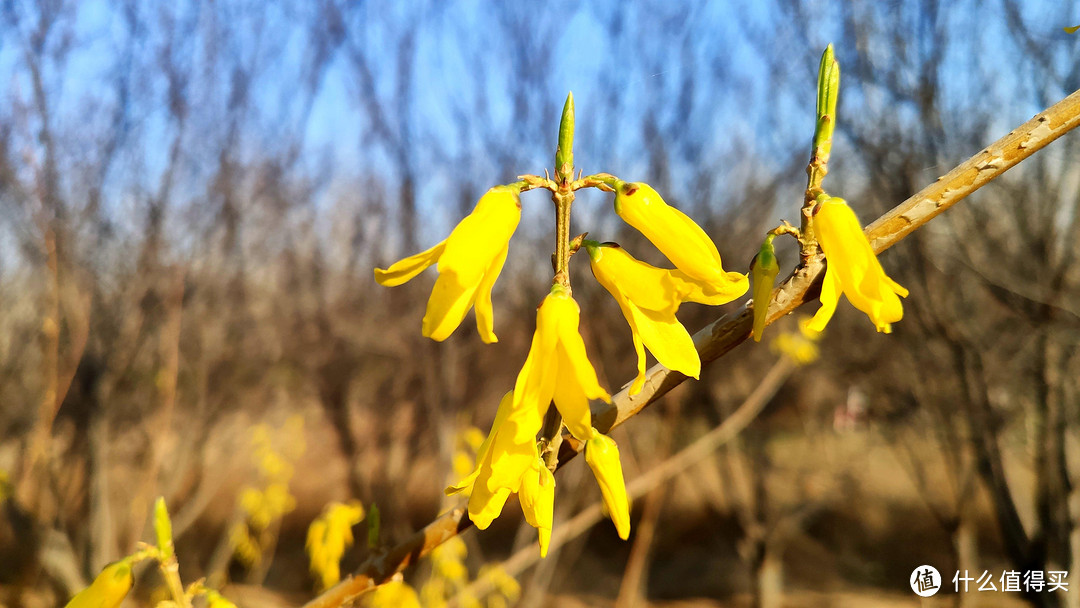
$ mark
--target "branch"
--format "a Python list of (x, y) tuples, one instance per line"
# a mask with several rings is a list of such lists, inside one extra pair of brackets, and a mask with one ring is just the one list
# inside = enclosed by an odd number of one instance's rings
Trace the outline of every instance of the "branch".
[[(976, 190), (1080, 124), (1080, 94), (1078, 90), (984, 149), (933, 183), (884, 214), (866, 228), (866, 233), (875, 252), (882, 252)], [(386, 581), (448, 539), (471, 526), (462, 506), (444, 514), (391, 550), (371, 558), (352, 575), (308, 603), (305, 608), (328, 608), (341, 606), (367, 590)], [(612, 403), (594, 406), (594, 427), (605, 433), (629, 419), (685, 380), (686, 376), (657, 365), (650, 369), (644, 386), (638, 394), (631, 397), (627, 388), (612, 397)], [(695, 334), (694, 338), (703, 366), (719, 358), (751, 336), (753, 314), (747, 303), (738, 311), (721, 317)], [(819, 254), (797, 268), (772, 295), (767, 323), (771, 324), (817, 296), (815, 284), (824, 269), (824, 258)], [(560, 466), (571, 459), (580, 445), (573, 441), (565, 441)]]

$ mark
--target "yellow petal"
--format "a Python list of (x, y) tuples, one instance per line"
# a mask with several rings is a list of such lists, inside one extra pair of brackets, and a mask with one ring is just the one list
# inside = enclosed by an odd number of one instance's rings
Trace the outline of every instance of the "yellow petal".
[(834, 272), (840, 288), (854, 306), (868, 315), (879, 331), (888, 333), (891, 329), (891, 324), (902, 319), (903, 310), (898, 294), (907, 296), (907, 290), (886, 275), (871, 247), (856, 216), (843, 199), (833, 197), (819, 203), (814, 218), (814, 228), (829, 264), (830, 272)]
[(542, 415), (534, 408), (512, 408), (505, 420), (494, 433), (490, 451), (484, 461), (474, 482), (468, 505), (469, 518), (481, 529), (486, 529), (492, 520), (500, 514), (504, 504), (510, 493), (519, 491), (523, 477), (528, 469), (537, 460), (536, 436), (542, 424)]
[(460, 282), (455, 273), (447, 271), (439, 274), (429, 298), (425, 315), (422, 322), (422, 332), (424, 336), (437, 341), (442, 341), (449, 337), (462, 321), (474, 302), (477, 285), (466, 285)]
[[(493, 440), (490, 458), (491, 475), (487, 481), (491, 490), (497, 487), (507, 487), (513, 492), (517, 492), (523, 474), (536, 457), (536, 437), (542, 426), (543, 416), (537, 408), (515, 408), (506, 419)], [(476, 481), (479, 486), (483, 475)]]
[(561, 297), (548, 296), (555, 305), (552, 312), (557, 317), (556, 328), (558, 335), (558, 344), (572, 369), (586, 397), (593, 399), (601, 399), (610, 404), (610, 395), (600, 385), (594, 368), (588, 358), (583, 340), (578, 330), (580, 310), (576, 302), (568, 294)]
[(494, 343), (498, 341), (493, 329), (493, 309), (491, 294), (495, 281), (501, 271), (508, 254), (508, 244), (495, 259), (485, 274), (478, 288), (475, 298), (475, 312), (478, 331), (484, 343)]
[(406, 258), (395, 263), (385, 270), (376, 268), (374, 274), (376, 281), (381, 285), (390, 287), (400, 285), (410, 280), (430, 266), (436, 263), (445, 250), (446, 239), (431, 248), (422, 252)]
[(118, 608), (132, 587), (133, 579), (130, 562), (126, 560), (121, 560), (106, 566), (90, 585), (78, 593), (66, 604), (64, 608)]
[(538, 459), (531, 469), (527, 472), (522, 482), (519, 498), (526, 521), (538, 530), (541, 558), (546, 557), (553, 523), (553, 512), (555, 480), (550, 470)]
[[(639, 392), (645, 381), (645, 359), (643, 346), (649, 349), (662, 365), (695, 378), (700, 375), (700, 360), (689, 334), (674, 315), (683, 297), (676, 284), (687, 286), (683, 291), (689, 291), (691, 282), (683, 272), (659, 269), (638, 261), (617, 246), (599, 245), (586, 242), (594, 275), (616, 300), (631, 328), (638, 357), (638, 374), (629, 390), (632, 395)], [(671, 279), (676, 272), (681, 277), (676, 280)], [(639, 303), (639, 299), (646, 302), (645, 307)]]
[(677, 269), (670, 272), (680, 298), (684, 301), (689, 301), (713, 306), (717, 306), (733, 301), (746, 293), (749, 288), (749, 280), (746, 274), (735, 272), (722, 272), (720, 282), (708, 283), (695, 278)]
[(511, 187), (499, 186), (489, 190), (481, 197), (473, 211), (456, 226), (446, 241), (446, 252), (439, 258), (438, 269), (440, 273), (451, 271), (457, 274), (462, 284), (477, 286), (494, 261), (506, 246), (519, 223), (521, 211), (518, 195)]
[(572, 435), (580, 440), (585, 440), (592, 435), (591, 412), (589, 404), (589, 399), (584, 392), (578, 379), (568, 359), (560, 347), (559, 362), (553, 396), (554, 402), (565, 424)]
[(553, 314), (552, 298), (549, 294), (543, 301), (537, 312), (537, 323), (526, 361), (516, 379), (514, 391), (514, 409), (521, 408), (527, 404), (531, 407), (542, 409), (544, 414), (553, 397), (557, 366), (555, 355), (558, 339), (557, 320)]
[[(500, 487), (492, 491), (487, 483), (476, 483), (469, 499), (467, 509), (470, 520), (475, 524), (477, 528), (483, 530), (488, 528), (493, 520), (500, 515), (503, 507), (511, 492), (509, 488)], [(481, 472), (481, 480), (484, 476), (484, 472)]]
[(831, 266), (827, 266), (823, 280), (819, 299), (821, 306), (810, 321), (805, 324), (806, 329), (815, 332), (822, 332), (835, 312), (840, 297), (841, 289), (837, 276), (832, 270)]
[(444, 489), (447, 496), (471, 490), (472, 485), (479, 474), (480, 468), (485, 466), (490, 467), (490, 453), (493, 440), (512, 410), (513, 400), (513, 391), (509, 391), (501, 398), (491, 430), (478, 449), (476, 457), (477, 467), (472, 473), (457, 484)]
[(642, 389), (647, 378), (647, 365), (644, 346), (640, 336), (637, 332), (632, 331), (632, 338), (637, 358), (637, 374), (631, 385), (629, 392), (631, 396), (638, 394)]
[(648, 184), (619, 182), (616, 186), (615, 208), (618, 215), (640, 232), (681, 270), (691, 276), (719, 289), (727, 282), (718, 251), (710, 238), (693, 220), (677, 209), (668, 205)]
[[(673, 315), (678, 309), (683, 300), (669, 269), (658, 268), (636, 259), (620, 246), (613, 244), (594, 244), (586, 240), (586, 246), (589, 253), (592, 271), (597, 280), (612, 294), (621, 293), (642, 309), (670, 311)], [(679, 285), (686, 281), (680, 280)], [(684, 278), (686, 273), (680, 273)]]
[(620, 537), (624, 540), (628, 538), (630, 529), (629, 508), (617, 445), (613, 440), (604, 435), (597, 433), (586, 444), (585, 457), (599, 484), (605, 505)]
[(700, 359), (691, 336), (682, 324), (673, 316), (659, 312), (638, 310), (631, 302), (628, 306), (633, 332), (638, 335), (645, 346), (661, 364), (669, 369), (677, 371), (695, 379), (699, 377), (701, 366)]

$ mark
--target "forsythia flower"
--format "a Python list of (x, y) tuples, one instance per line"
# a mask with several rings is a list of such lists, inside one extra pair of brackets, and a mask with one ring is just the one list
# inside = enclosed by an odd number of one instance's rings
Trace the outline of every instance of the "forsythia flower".
[(516, 381), (515, 389), (502, 397), (491, 431), (477, 453), (477, 469), (457, 485), (446, 488), (447, 495), (469, 491), (468, 515), (479, 529), (486, 529), (497, 516), (511, 493), (517, 493), (527, 521), (538, 529), (542, 557), (546, 554), (551, 528), (555, 480), (541, 459), (535, 442), (548, 408), (553, 400), (571, 434), (582, 440), (589, 440), (595, 433), (591, 425), (590, 399), (601, 399), (610, 402), (610, 396), (599, 384), (595, 371), (587, 357), (583, 340), (578, 332), (580, 309), (564, 287), (556, 284), (538, 309), (536, 329), (527, 359)]
[(724, 271), (719, 253), (715, 245), (703, 229), (681, 211), (668, 205), (653, 188), (643, 183), (630, 183), (619, 180), (615, 182), (615, 211), (625, 221), (640, 232), (670, 260), (677, 268), (701, 282), (704, 294), (720, 296), (727, 302), (744, 294), (748, 288), (748, 280), (745, 274)]
[(133, 578), (130, 561), (126, 559), (107, 565), (89, 586), (78, 593), (66, 604), (65, 608), (118, 608), (121, 604), (133, 585)]
[(891, 333), (891, 323), (901, 320), (903, 312), (899, 296), (907, 297), (909, 291), (887, 276), (872, 249), (855, 214), (842, 198), (831, 197), (818, 203), (813, 218), (813, 228), (828, 263), (820, 294), (821, 306), (808, 325), (811, 330), (821, 332), (834, 313), (841, 294), (845, 295), (856, 308), (867, 314), (879, 332)]
[(637, 260), (616, 244), (586, 240), (582, 243), (588, 251), (594, 276), (616, 299), (632, 331), (634, 344), (638, 359), (638, 374), (631, 387), (630, 394), (636, 394), (642, 389), (646, 376), (645, 347), (651, 352), (663, 366), (697, 379), (701, 368), (700, 359), (691, 336), (674, 315), (683, 301), (714, 303), (718, 296), (706, 297), (702, 291), (700, 283), (691, 279), (683, 271), (658, 268)]
[(213, 589), (205, 591), (205, 596), (207, 601), (206, 604), (207, 608), (238, 608), (235, 604)]
[(447, 239), (427, 250), (396, 262), (387, 269), (375, 269), (375, 280), (383, 286), (396, 286), (408, 281), (436, 262), (439, 274), (429, 299), (422, 325), (422, 334), (437, 341), (446, 340), (460, 324), (469, 310), (475, 306), (478, 332), (485, 343), (495, 343), (497, 339), (493, 331), (493, 313), (491, 291), (506, 259), (509, 241), (520, 220), (521, 210), (518, 185), (492, 187), (481, 197), (473, 211), (456, 226)]
[(618, 449), (614, 440), (594, 430), (593, 437), (586, 442), (585, 457), (599, 484), (607, 511), (620, 537), (624, 540), (628, 539), (630, 528), (629, 507)]
[(514, 392), (507, 392), (501, 400), (491, 431), (479, 450), (477, 456), (477, 468), (457, 485), (446, 488), (447, 495), (469, 492), (468, 515), (478, 529), (486, 529), (499, 514), (511, 493), (518, 493), (523, 512), (528, 522), (538, 529), (542, 557), (546, 554), (552, 524), (555, 481), (551, 473), (540, 459), (536, 444), (536, 436), (542, 426), (543, 412), (536, 408), (514, 408)]
[(803, 318), (798, 322), (799, 332), (782, 332), (771, 341), (771, 350), (788, 358), (798, 365), (806, 365), (818, 360), (819, 352), (816, 342), (822, 334), (809, 328), (809, 318)]
[(538, 411), (541, 418), (553, 400), (569, 431), (580, 440), (587, 440), (592, 434), (589, 399), (601, 399), (610, 404), (610, 396), (599, 384), (595, 370), (588, 359), (583, 340), (579, 332), (580, 309), (565, 287), (555, 285), (539, 307), (537, 315), (537, 325), (526, 361), (517, 378), (514, 390), (514, 410), (525, 409)]
[(319, 579), (320, 589), (327, 589), (340, 581), (340, 561), (346, 549), (353, 545), (354, 540), (352, 528), (363, 520), (365, 513), (362, 505), (355, 500), (348, 503), (332, 502), (327, 506), (322, 515), (314, 520), (309, 528), (306, 541), (306, 548), (309, 554), (311, 573)]
[(368, 608), (422, 608), (417, 593), (408, 585), (401, 581), (390, 581), (377, 587), (374, 591), (364, 597), (361, 603)]

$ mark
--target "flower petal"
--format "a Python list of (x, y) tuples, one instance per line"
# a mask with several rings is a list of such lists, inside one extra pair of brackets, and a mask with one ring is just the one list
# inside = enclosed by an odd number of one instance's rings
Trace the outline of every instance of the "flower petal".
[(486, 272), (478, 288), (475, 299), (475, 312), (478, 331), (483, 342), (491, 344), (498, 341), (493, 329), (493, 307), (491, 299), (491, 293), (495, 282), (505, 262), (508, 252), (508, 244), (495, 259)]
[(438, 269), (440, 273), (454, 271), (463, 285), (475, 285), (480, 283), (485, 273), (506, 246), (519, 223), (521, 212), (518, 194), (511, 188), (503, 186), (490, 189), (481, 197), (473, 211), (456, 226), (447, 239), (446, 251), (439, 260)]
[(631, 302), (628, 307), (632, 320), (631, 324), (635, 334), (639, 336), (647, 349), (656, 357), (657, 361), (669, 369), (677, 371), (695, 379), (699, 378), (701, 367), (700, 358), (690, 335), (683, 325), (672, 315), (667, 315), (659, 312), (639, 310)]
[(610, 396), (600, 385), (594, 368), (588, 358), (583, 340), (578, 330), (580, 310), (576, 302), (568, 296), (563, 299), (556, 299), (558, 306), (555, 312), (560, 317), (557, 324), (558, 342), (576, 376), (582, 390), (588, 399), (601, 399), (610, 404)]
[(840, 287), (853, 306), (867, 314), (878, 330), (887, 333), (891, 331), (891, 324), (902, 319), (903, 308), (897, 294), (906, 296), (908, 291), (887, 276), (872, 249), (855, 214), (843, 199), (833, 197), (818, 203), (814, 218), (814, 228), (829, 264), (830, 272), (834, 272)]
[(386, 270), (376, 268), (374, 272), (375, 280), (382, 286), (398, 286), (412, 279), (424, 270), (437, 262), (445, 250), (446, 240), (445, 240), (426, 250), (403, 259), (393, 264)]
[(554, 402), (565, 424), (572, 435), (580, 440), (586, 440), (592, 435), (591, 414), (589, 399), (586, 395), (563, 349), (560, 344), (558, 358), (559, 362), (553, 396)]
[(479, 283), (465, 284), (460, 281), (456, 272), (448, 269), (440, 272), (428, 301), (426, 312), (422, 322), (422, 335), (437, 341), (442, 341), (449, 337), (458, 327), (474, 303)]
[(681, 211), (668, 205), (656, 191), (646, 184), (619, 182), (616, 186), (615, 210), (618, 215), (640, 232), (677, 267), (689, 275), (719, 289), (726, 281), (719, 253), (715, 245), (701, 227)]
[(471, 490), (472, 485), (479, 474), (481, 468), (490, 466), (490, 454), (493, 440), (512, 410), (513, 400), (513, 391), (509, 391), (501, 398), (491, 430), (477, 451), (476, 459), (477, 467), (472, 473), (457, 484), (446, 488), (445, 492), (448, 496)]
[(519, 497), (523, 512), (527, 522), (538, 530), (541, 558), (546, 557), (553, 524), (553, 513), (555, 480), (550, 470), (538, 459), (531, 470), (527, 471), (522, 481)]
[(599, 484), (605, 505), (620, 537), (624, 540), (628, 539), (630, 528), (629, 507), (617, 445), (612, 439), (597, 432), (586, 444), (585, 457)]
[(611, 294), (620, 293), (643, 309), (668, 311), (675, 314), (683, 300), (679, 289), (685, 281), (681, 279), (675, 282), (672, 277), (673, 272), (678, 272), (682, 277), (686, 277), (685, 273), (656, 267), (636, 259), (623, 248), (615, 244), (602, 244), (586, 241), (594, 276)]
[(821, 306), (810, 321), (805, 325), (806, 329), (815, 332), (822, 332), (835, 312), (841, 293), (841, 288), (837, 276), (832, 270), (831, 265), (826, 268), (819, 299)]
[(670, 272), (680, 298), (684, 301), (689, 301), (714, 306), (721, 305), (733, 301), (746, 293), (749, 288), (749, 280), (746, 274), (735, 272), (722, 272), (720, 282), (709, 283), (693, 277), (677, 269)]

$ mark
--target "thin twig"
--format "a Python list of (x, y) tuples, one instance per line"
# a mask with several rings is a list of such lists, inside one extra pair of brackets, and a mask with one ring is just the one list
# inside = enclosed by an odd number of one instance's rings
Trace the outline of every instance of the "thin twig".
[[(1078, 90), (978, 153), (933, 183), (880, 217), (867, 227), (866, 232), (875, 251), (879, 253), (892, 246), (954, 204), (1080, 124), (1080, 94)], [(393, 576), (428, 553), (437, 546), (471, 525), (463, 508), (456, 508), (439, 517), (392, 550), (368, 560), (352, 575), (308, 603), (305, 608), (328, 608), (340, 606)], [(603, 433), (624, 422), (686, 379), (684, 375), (656, 365), (649, 370), (644, 388), (632, 398), (626, 388), (613, 396), (611, 404), (599, 404), (594, 412), (594, 426)], [(714, 361), (751, 336), (752, 311), (745, 303), (741, 310), (722, 317), (695, 334), (694, 338), (703, 366)], [(811, 291), (825, 266), (820, 254), (798, 268), (774, 292), (769, 308), (768, 323), (776, 321), (818, 295)], [(560, 456), (560, 466), (569, 460), (569, 456)], [(575, 442), (568, 441), (563, 444), (573, 449)]]

